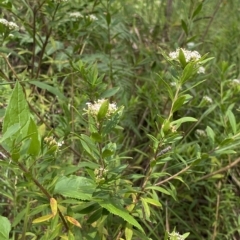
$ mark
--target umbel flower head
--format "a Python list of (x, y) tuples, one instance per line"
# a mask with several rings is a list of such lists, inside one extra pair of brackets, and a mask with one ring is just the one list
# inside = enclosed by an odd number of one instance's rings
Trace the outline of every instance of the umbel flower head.
[[(199, 61), (201, 59), (201, 55), (197, 51), (193, 51), (187, 50), (183, 48), (178, 48), (176, 51), (172, 52), (170, 52), (169, 57), (174, 60), (179, 61), (180, 61), (180, 50), (183, 53), (186, 63)], [(203, 67), (198, 63), (196, 63), (196, 65), (198, 69), (197, 73), (199, 74), (201, 73), (205, 73), (205, 68)]]
[(19, 30), (19, 26), (15, 23), (10, 21), (5, 20), (7, 19), (0, 18), (0, 24), (4, 25), (6, 27), (10, 30)]
[(180, 49), (181, 49), (184, 54), (186, 62), (195, 61), (199, 60), (201, 57), (201, 56), (197, 51), (193, 51), (187, 50), (183, 48), (178, 48), (175, 52), (170, 52), (170, 54), (169, 55), (171, 59), (178, 60), (179, 56)]
[[(94, 101), (94, 103), (87, 102), (86, 105), (89, 107), (86, 109), (84, 109), (88, 114), (94, 117), (96, 117), (97, 116), (102, 105), (105, 101), (108, 101), (105, 99), (99, 99), (101, 100)], [(112, 114), (117, 110), (117, 107), (115, 103), (109, 103), (109, 105), (106, 113), (106, 117), (108, 117)]]

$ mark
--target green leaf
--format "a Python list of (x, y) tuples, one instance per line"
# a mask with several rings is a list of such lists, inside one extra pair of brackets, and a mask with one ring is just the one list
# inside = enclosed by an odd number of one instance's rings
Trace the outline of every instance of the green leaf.
[(98, 209), (92, 213), (90, 217), (88, 218), (87, 223), (90, 223), (91, 224), (95, 222), (99, 219), (101, 218), (102, 214), (103, 208), (101, 208), (98, 204), (99, 208), (100, 209)]
[(109, 106), (109, 100), (106, 100), (102, 103), (97, 115), (97, 118), (99, 122), (105, 118), (107, 114)]
[(67, 99), (61, 91), (55, 87), (53, 87), (45, 83), (38, 81), (29, 81), (29, 83), (34, 85), (42, 89), (44, 89), (50, 92), (51, 93), (55, 96), (56, 96), (60, 99), (64, 101), (68, 100)]
[(136, 220), (136, 219), (131, 216), (127, 210), (123, 208), (121, 204), (116, 200), (114, 201), (111, 199), (107, 200), (105, 198), (103, 202), (103, 200), (98, 201), (99, 205), (106, 209), (111, 213), (120, 217), (124, 219), (125, 221), (134, 226), (143, 232), (145, 232), (144, 231), (141, 226)]
[(192, 117), (184, 117), (182, 118), (181, 118), (172, 122), (171, 121), (171, 125), (175, 125), (177, 129), (178, 128), (180, 127), (182, 123), (187, 122), (195, 122), (198, 120)]
[(192, 18), (192, 20), (195, 16), (199, 14), (202, 9), (202, 4), (203, 6), (202, 1), (197, 7), (193, 13)]
[(91, 138), (84, 134), (81, 134), (80, 139), (81, 144), (84, 149), (93, 159), (97, 160), (100, 156), (99, 152), (95, 144)]
[(5, 142), (8, 148), (11, 148), (13, 143), (16, 139), (18, 137), (24, 138), (27, 134), (28, 130), (28, 123), (30, 116), (30, 114), (28, 104), (25, 98), (25, 95), (23, 91), (22, 87), (19, 82), (17, 82), (13, 91), (7, 108), (6, 111), (3, 124), (3, 133), (6, 133), (9, 128), (15, 124), (19, 124), (21, 128), (17, 131), (11, 136), (5, 140)]
[(185, 21), (183, 20), (181, 20), (181, 25), (186, 35), (188, 36), (188, 27)]
[(11, 228), (11, 224), (10, 222), (6, 217), (0, 216), (0, 239), (3, 240), (7, 240), (9, 239), (9, 235)]
[(16, 132), (20, 130), (20, 125), (21, 124), (17, 123), (13, 125), (8, 128), (6, 132), (5, 132), (0, 140), (0, 144), (1, 143), (3, 142), (11, 136), (15, 134)]
[(108, 149), (105, 149), (102, 154), (102, 158), (106, 158), (111, 156), (115, 153), (114, 152)]
[(236, 134), (237, 130), (236, 118), (235, 117), (231, 110), (228, 110), (226, 115), (227, 115), (233, 132), (233, 134)]
[(106, 98), (108, 98), (114, 95), (118, 92), (120, 88), (118, 87), (113, 87), (115, 88), (108, 89), (101, 94), (100, 97), (101, 99)]
[(158, 200), (150, 198), (144, 198), (144, 202), (145, 201), (150, 204), (155, 206), (162, 207), (162, 205)]
[(92, 195), (96, 188), (96, 184), (90, 179), (84, 177), (76, 176), (67, 177), (63, 176), (57, 182), (54, 191), (55, 194), (60, 194), (66, 197), (74, 198), (82, 200), (90, 200), (92, 197)]
[(179, 56), (178, 57), (181, 64), (184, 69), (185, 69), (185, 67), (187, 64), (185, 56), (183, 51), (180, 47), (179, 54)]
[(107, 12), (106, 17), (107, 24), (110, 25), (111, 23), (111, 16), (109, 12)]
[(103, 134), (107, 134), (111, 132), (117, 125), (122, 115), (122, 113), (124, 108), (123, 106), (121, 107), (115, 112), (111, 115), (110, 119), (108, 119), (106, 124), (103, 128), (102, 130)]
[(184, 233), (182, 236), (183, 239), (186, 239), (190, 234), (190, 232), (186, 232), (188, 233)]
[(211, 127), (207, 126), (206, 130), (208, 138), (209, 138), (212, 144), (214, 144), (215, 140), (215, 134)]
[(28, 135), (30, 135), (31, 142), (29, 147), (28, 152), (30, 155), (37, 156), (39, 152), (41, 147), (41, 143), (39, 138), (38, 129), (35, 123), (31, 117), (30, 120), (30, 121), (28, 129)]
[(27, 211), (27, 208), (24, 208), (23, 210), (16, 215), (15, 216), (14, 221), (12, 223), (12, 227), (14, 227), (18, 224), (23, 220), (25, 215)]
[[(186, 64), (185, 63), (185, 67), (183, 64), (184, 69), (182, 75), (180, 79), (181, 84), (183, 84), (187, 81), (197, 72), (196, 63), (194, 62), (190, 62)], [(180, 51), (181, 53), (181, 50)]]
[(181, 108), (185, 101), (186, 97), (185, 95), (178, 97), (178, 99), (174, 102), (172, 110), (173, 113), (179, 109)]
[(150, 187), (146, 187), (146, 189), (152, 189), (160, 192), (167, 195), (171, 195), (171, 193), (170, 193), (165, 189), (161, 187), (157, 186), (148, 186)]
[(147, 200), (146, 202), (144, 198), (141, 198), (142, 206), (143, 206), (144, 214), (147, 220), (149, 220), (150, 216), (150, 209), (148, 205)]
[(161, 79), (161, 81), (164, 85), (168, 92), (170, 99), (173, 100), (174, 96), (173, 91), (171, 85), (164, 80), (159, 76)]

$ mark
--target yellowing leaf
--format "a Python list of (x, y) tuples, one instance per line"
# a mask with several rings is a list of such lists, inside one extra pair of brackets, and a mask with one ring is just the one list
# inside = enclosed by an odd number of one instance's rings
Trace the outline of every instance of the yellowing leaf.
[(160, 202), (154, 199), (148, 198), (144, 198), (145, 201), (150, 204), (156, 206), (161, 207), (162, 205)]
[(57, 201), (53, 198), (51, 198), (50, 201), (50, 205), (53, 216), (55, 216), (56, 215), (58, 210)]
[(48, 214), (50, 215), (46, 215), (33, 220), (32, 224), (33, 222), (33, 224), (43, 222), (48, 220), (52, 218), (53, 216), (53, 214)]
[(125, 236), (126, 240), (131, 240), (133, 235), (132, 224), (131, 226), (128, 222), (125, 229)]
[(69, 216), (65, 216), (65, 217), (69, 222), (78, 227), (81, 228), (81, 224), (75, 219)]

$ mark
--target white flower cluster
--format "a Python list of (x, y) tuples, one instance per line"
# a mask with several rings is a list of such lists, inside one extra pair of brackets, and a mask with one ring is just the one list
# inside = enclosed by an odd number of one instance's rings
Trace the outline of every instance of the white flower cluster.
[[(76, 19), (80, 18), (84, 18), (84, 16), (79, 12), (73, 12), (69, 14), (69, 16)], [(99, 19), (95, 16), (96, 15), (91, 14), (86, 16), (90, 21), (95, 21)]]
[(78, 18), (83, 18), (83, 15), (79, 12), (73, 12), (69, 14), (71, 16), (69, 17)]
[(207, 101), (206, 102), (211, 104), (213, 101), (210, 97), (206, 96), (205, 97), (204, 95), (203, 100)]
[(198, 68), (197, 74), (198, 73), (199, 74), (203, 73), (204, 75), (205, 71), (205, 68), (201, 66)]
[(169, 54), (170, 58), (177, 60), (178, 60), (180, 49), (181, 49), (184, 54), (186, 61), (186, 62), (195, 61), (199, 60), (201, 57), (201, 55), (196, 51), (190, 51), (182, 48), (178, 48), (175, 52), (172, 52)]
[(57, 142), (51, 135), (50, 137), (45, 137), (44, 140), (49, 146), (57, 145), (55, 146), (60, 147), (64, 144), (64, 141)]
[(198, 129), (194, 132), (200, 137), (206, 137), (206, 132), (205, 131), (201, 129)]
[[(89, 102), (86, 103), (88, 107), (87, 111), (86, 109), (84, 109), (87, 113), (93, 116), (97, 116), (98, 113), (102, 104), (105, 100), (106, 99), (101, 99), (97, 101), (93, 101), (95, 102), (93, 104)], [(115, 103), (110, 103), (108, 109), (106, 116), (108, 117), (109, 116), (117, 110), (117, 107)]]
[(91, 14), (88, 16), (91, 21), (95, 21), (99, 19), (95, 16), (96, 15)]
[(5, 19), (1, 18), (0, 21), (1, 25), (2, 24), (11, 30), (19, 30), (19, 26), (15, 23), (10, 21), (10, 22)]
[(240, 79), (233, 79), (231, 82), (232, 85), (235, 86), (239, 86), (240, 84)]
[[(171, 59), (179, 61), (179, 53), (181, 49), (185, 57), (185, 59), (187, 63), (191, 61), (198, 61), (201, 57), (201, 56), (198, 51), (193, 51), (187, 50), (183, 48), (179, 48), (174, 52), (170, 52), (169, 56)], [(198, 74), (203, 73), (205, 73), (205, 68), (201, 66), (197, 65), (198, 66), (198, 70), (197, 72)]]
[(171, 232), (173, 233), (169, 233), (169, 240), (174, 240), (172, 239), (177, 240), (183, 240), (185, 239), (181, 236), (183, 235), (181, 235), (177, 232)]

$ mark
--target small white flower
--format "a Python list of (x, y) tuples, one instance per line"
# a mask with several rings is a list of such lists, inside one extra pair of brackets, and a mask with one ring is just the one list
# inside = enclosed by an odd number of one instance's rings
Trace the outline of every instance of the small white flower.
[(69, 14), (71, 16), (69, 17), (78, 18), (83, 18), (83, 15), (79, 12), (73, 12)]
[(197, 72), (199, 74), (203, 73), (204, 75), (205, 71), (205, 68), (204, 67), (200, 66)]
[(204, 100), (209, 103), (211, 104), (213, 102), (211, 98), (207, 96), (204, 96), (203, 99)]
[(13, 22), (9, 22), (9, 26), (8, 24), (9, 28), (9, 29), (14, 30), (19, 30), (19, 29), (18, 25)]
[(191, 49), (192, 48), (196, 45), (195, 44), (194, 42), (188, 42), (187, 45), (187, 47)]
[(170, 82), (170, 84), (172, 87), (176, 87), (177, 83), (176, 85), (176, 82)]
[(88, 16), (91, 21), (95, 21), (99, 19), (95, 16), (96, 15), (91, 14)]
[(1, 17), (0, 22), (0, 23), (6, 26), (8, 26), (8, 21), (6, 19), (2, 19)]
[(169, 233), (169, 239), (171, 240), (175, 239), (173, 240), (183, 240), (185, 239), (181, 236), (183, 235), (181, 235), (177, 232), (171, 232), (173, 233)]
[(231, 82), (231, 83), (233, 86), (237, 86), (240, 85), (240, 79), (233, 79)]
[(199, 136), (201, 137), (205, 137), (206, 136), (206, 132), (204, 130), (198, 129), (194, 132)]
[(57, 142), (57, 146), (60, 147), (64, 144), (64, 141), (60, 141), (62, 142)]

